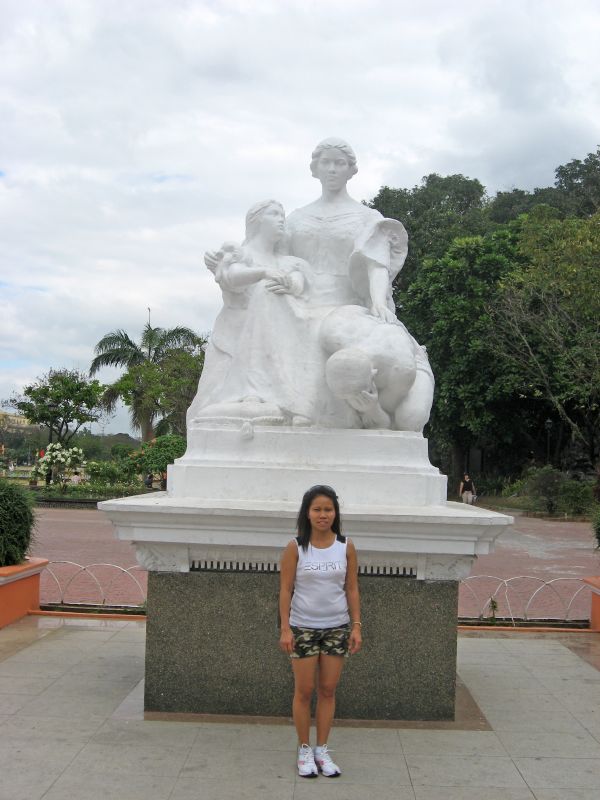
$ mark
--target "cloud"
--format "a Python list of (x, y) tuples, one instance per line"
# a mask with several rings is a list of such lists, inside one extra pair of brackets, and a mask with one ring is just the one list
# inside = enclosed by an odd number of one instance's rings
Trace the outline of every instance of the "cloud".
[(134, 337), (140, 334), (150, 305), (154, 324), (210, 330), (220, 304), (220, 295), (202, 260), (203, 251), (242, 237), (245, 210), (260, 198), (279, 197), (288, 211), (315, 198), (318, 189), (308, 170), (311, 148), (326, 135), (348, 137), (358, 154), (359, 172), (350, 185), (355, 198), (371, 198), (382, 184), (412, 187), (428, 172), (460, 173), (479, 178), (491, 190), (552, 184), (554, 167), (593, 150), (600, 140), (598, 40), (600, 11), (592, 0), (574, 4), (556, 0), (400, 3), (388, 1), (212, 0), (80, 1), (0, 0), (3, 25), (0, 34), (0, 214), (4, 224), (0, 252), (0, 398), (53, 366), (89, 366), (95, 344), (109, 329), (124, 328)]

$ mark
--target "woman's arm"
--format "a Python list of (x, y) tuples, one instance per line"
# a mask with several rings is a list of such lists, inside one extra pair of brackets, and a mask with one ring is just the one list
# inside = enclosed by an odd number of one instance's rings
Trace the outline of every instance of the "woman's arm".
[(387, 295), (389, 284), (389, 273), (386, 267), (372, 262), (368, 266), (368, 278), (370, 298), (371, 298), (370, 313), (374, 316), (386, 322), (396, 325), (398, 321), (395, 315), (387, 306)]
[(223, 270), (221, 282), (225, 287), (231, 291), (242, 291), (249, 286), (267, 277), (267, 271), (264, 267), (258, 266), (248, 266), (246, 263), (234, 262), (225, 266)]
[(358, 566), (356, 550), (352, 541), (348, 540), (347, 545), (347, 571), (345, 588), (351, 623), (350, 642), (350, 653), (355, 654), (361, 649), (362, 643), (362, 629), (360, 611), (360, 600), (358, 582)]
[(285, 653), (290, 654), (294, 652), (294, 643), (293, 634), (290, 627), (289, 618), (297, 564), (298, 558), (298, 552), (296, 543), (292, 541), (288, 544), (283, 553), (280, 564), (280, 587), (279, 600), (280, 626), (280, 647)]

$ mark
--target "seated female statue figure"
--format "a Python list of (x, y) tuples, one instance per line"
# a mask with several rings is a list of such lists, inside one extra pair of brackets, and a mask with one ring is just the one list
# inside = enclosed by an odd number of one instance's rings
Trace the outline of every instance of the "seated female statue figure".
[[(392, 294), (392, 283), (406, 259), (408, 237), (402, 224), (396, 220), (386, 219), (378, 212), (352, 199), (347, 192), (347, 183), (357, 171), (356, 157), (351, 147), (342, 139), (330, 138), (321, 142), (312, 153), (311, 172), (321, 183), (321, 196), (314, 202), (291, 213), (286, 222), (289, 250), (309, 263), (308, 301), (321, 319), (321, 333), (316, 327), (327, 364), (327, 378), (311, 415), (317, 424), (338, 427), (377, 427), (420, 431), (429, 417), (433, 388), (433, 378), (426, 355), (397, 319)], [(360, 348), (363, 356), (350, 359), (350, 352), (330, 357), (334, 352), (350, 346)], [(348, 382), (361, 362), (363, 369), (357, 384), (351, 392)], [(341, 340), (333, 347), (336, 325), (340, 326)], [(371, 372), (378, 369), (378, 376), (373, 384)], [(388, 345), (394, 354), (385, 358)]]
[(347, 190), (347, 183), (358, 170), (354, 151), (344, 140), (329, 137), (318, 144), (312, 154), (311, 167), (312, 175), (321, 182), (321, 196), (312, 203), (291, 213), (286, 222), (289, 251), (310, 264), (310, 278), (309, 301), (317, 306), (363, 305), (374, 316), (392, 324), (396, 322), (395, 309), (392, 297), (392, 282), (402, 267), (407, 254), (407, 233), (400, 222), (383, 218), (379, 212), (366, 206), (350, 197)]
[(241, 246), (226, 242), (219, 251), (206, 253), (205, 261), (222, 291), (224, 306), (218, 317), (206, 352), (205, 363), (197, 394), (188, 412), (188, 421), (210, 418), (233, 418), (250, 419), (268, 424), (307, 424), (310, 410), (305, 399), (305, 377), (298, 372), (299, 353), (305, 354), (309, 323), (306, 305), (301, 298), (305, 285), (306, 264), (299, 258), (282, 254), (285, 215), (281, 204), (272, 199), (255, 204), (246, 214), (246, 238)]

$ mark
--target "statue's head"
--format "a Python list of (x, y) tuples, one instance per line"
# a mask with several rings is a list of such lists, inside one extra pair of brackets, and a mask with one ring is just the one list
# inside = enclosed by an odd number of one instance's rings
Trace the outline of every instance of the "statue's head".
[(341, 152), (348, 162), (350, 175), (351, 177), (358, 172), (356, 156), (351, 146), (343, 139), (336, 137), (329, 137), (320, 142), (315, 148), (312, 154), (310, 167), (313, 177), (319, 178), (317, 166), (324, 153), (331, 150), (337, 150)]
[(283, 234), (283, 223), (285, 220), (285, 212), (280, 202), (273, 199), (268, 199), (257, 203), (250, 208), (246, 214), (245, 227), (246, 234), (245, 241), (248, 242), (258, 234), (263, 224), (271, 224)]
[(372, 391), (374, 373), (372, 361), (367, 354), (357, 348), (344, 348), (333, 354), (326, 363), (326, 381), (333, 394), (339, 398), (346, 399), (359, 395), (363, 391)]

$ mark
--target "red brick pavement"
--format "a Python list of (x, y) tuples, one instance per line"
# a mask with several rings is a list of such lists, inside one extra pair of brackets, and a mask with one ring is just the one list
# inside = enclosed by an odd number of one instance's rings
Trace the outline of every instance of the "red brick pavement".
[[(499, 605), (496, 616), (510, 616), (510, 608), (515, 617), (521, 617), (529, 598), (544, 582), (559, 578), (563, 579), (539, 591), (531, 607), (534, 618), (566, 618), (569, 601), (581, 587), (580, 578), (600, 574), (600, 558), (590, 523), (531, 518), (515, 515), (515, 525), (498, 539), (494, 553), (475, 559), (470, 575), (487, 575), (505, 579), (520, 576), (529, 576), (527, 580), (512, 580), (507, 591), (503, 586), (497, 598)], [(470, 591), (463, 586), (460, 593), (459, 615), (477, 617), (488, 599), (498, 586), (498, 581), (478, 579), (466, 582), (478, 595), (478, 602), (473, 598)], [(589, 589), (585, 588), (575, 599), (568, 613), (568, 619), (589, 619), (591, 597)]]
[[(503, 589), (497, 597), (499, 604), (497, 616), (508, 616), (509, 605), (516, 617), (523, 617), (523, 609), (534, 591), (545, 581), (557, 578), (569, 578), (553, 585), (563, 601), (558, 600), (553, 590), (547, 586), (538, 593), (531, 611), (535, 617), (564, 618), (566, 605), (581, 585), (579, 578), (600, 573), (600, 558), (588, 523), (545, 520), (517, 516), (514, 527), (499, 539), (494, 554), (476, 559), (471, 574), (480, 576), (487, 575), (502, 579), (530, 576), (528, 580), (510, 581), (508, 592)], [(115, 539), (113, 526), (104, 515), (95, 510), (39, 509), (36, 541), (31, 554), (48, 558), (52, 561), (67, 560), (83, 565), (106, 563), (128, 568), (136, 564), (133, 548), (128, 544)], [(103, 586), (109, 588), (107, 602), (133, 604), (140, 603), (140, 591), (129, 577), (118, 575), (116, 570), (95, 567), (95, 573)], [(479, 616), (484, 605), (498, 585), (498, 580), (478, 579), (467, 583), (475, 591), (476, 599), (465, 585), (461, 588), (459, 610), (461, 616)], [(73, 602), (99, 602), (100, 593), (94, 581), (84, 573), (73, 579), (63, 600)], [(586, 589), (578, 595), (569, 613), (571, 619), (589, 619), (590, 592)], [(42, 580), (42, 602), (56, 602), (60, 592), (47, 574)], [(55, 566), (54, 570), (63, 586), (78, 570), (65, 566)], [(134, 573), (145, 589), (145, 572), (136, 569)]]
[[(113, 526), (104, 514), (96, 510), (58, 509), (39, 508), (36, 512), (36, 535), (31, 555), (38, 556), (42, 554), (52, 562), (61, 561), (71, 561), (83, 566), (94, 564), (110, 564), (129, 569), (136, 565), (135, 552), (130, 544), (116, 540)], [(105, 591), (101, 592), (92, 577), (72, 566), (55, 564), (52, 568), (64, 591), (63, 602), (78, 602), (101, 603), (105, 593), (105, 604), (114, 605), (124, 604), (129, 605), (140, 604), (143, 599), (139, 589), (131, 578), (113, 568), (96, 567), (91, 570)], [(49, 574), (43, 573), (41, 583), (41, 603), (60, 602), (61, 592)], [(145, 595), (147, 580), (146, 572), (136, 568), (133, 573), (142, 586)]]

